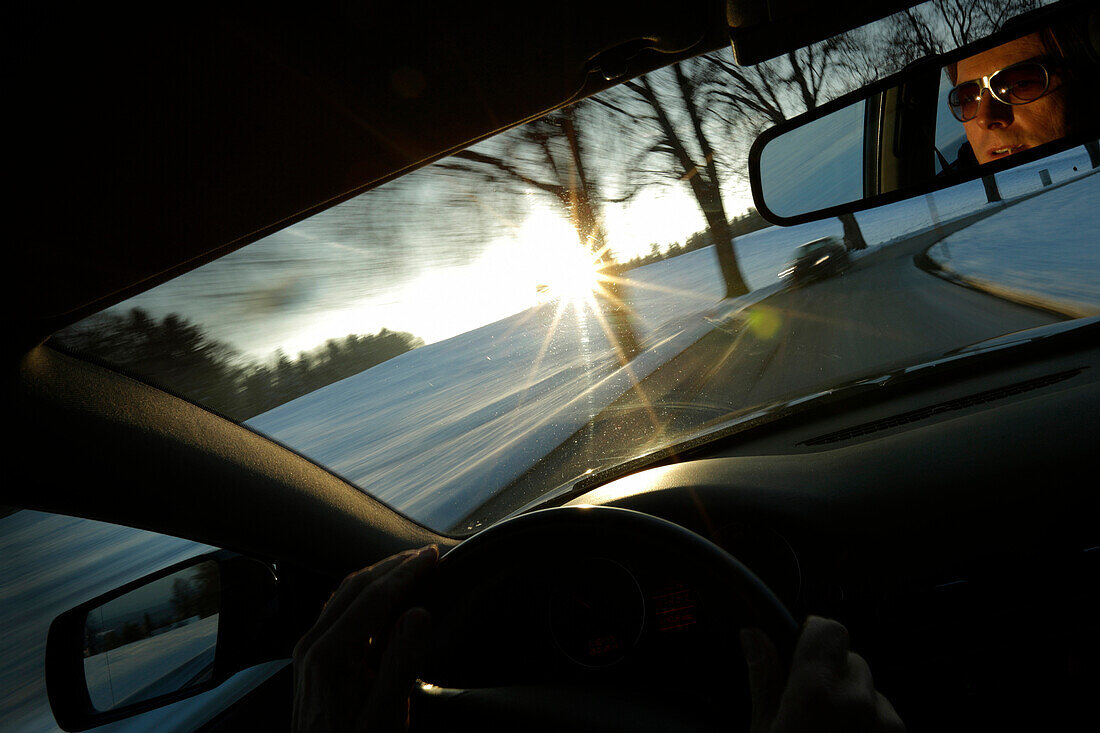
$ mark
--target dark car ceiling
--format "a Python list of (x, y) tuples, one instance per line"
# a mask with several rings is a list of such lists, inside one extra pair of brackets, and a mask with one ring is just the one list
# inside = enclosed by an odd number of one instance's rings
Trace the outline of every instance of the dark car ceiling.
[(16, 299), (5, 311), (10, 342), (20, 353), (58, 328), (472, 141), (643, 72), (729, 43), (731, 22), (742, 60), (769, 57), (916, 2), (859, 0), (838, 4), (791, 0), (720, 0), (677, 2), (440, 3), (411, 0), (394, 8), (371, 2), (321, 2), (289, 8), (280, 5), (174, 6), (172, 10), (108, 10), (91, 3), (20, 4), (9, 40), (16, 115), (11, 144), (16, 189), (6, 292)]

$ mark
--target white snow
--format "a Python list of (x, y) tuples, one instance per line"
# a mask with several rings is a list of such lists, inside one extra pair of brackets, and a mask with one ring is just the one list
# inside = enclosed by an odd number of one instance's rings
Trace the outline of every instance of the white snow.
[[(646, 349), (625, 368), (620, 368), (602, 315), (589, 309), (550, 303), (447, 340), (408, 353), (255, 417), (248, 424), (303, 453), (416, 519), (432, 526), (447, 526), (531, 466), (638, 381), (710, 330), (708, 319), (721, 318), (744, 303), (722, 303), (714, 250), (707, 248), (627, 273), (636, 330)], [(759, 264), (761, 281), (769, 264)]]
[[(945, 239), (930, 250), (928, 255), (952, 272), (970, 279), (993, 285), (1080, 316), (1100, 314), (1100, 244), (1095, 215), (1100, 197), (1100, 175), (1091, 175), (1016, 204)], [(1052, 239), (1052, 225), (1056, 225), (1056, 239)]]
[(185, 625), (84, 659), (85, 676), (92, 703), (98, 710), (104, 711), (170, 691), (182, 689), (187, 680), (179, 680), (167, 690), (160, 689), (152, 695), (143, 692), (180, 669), (200, 667), (213, 663), (217, 634), (219, 613), (203, 619), (196, 619)]

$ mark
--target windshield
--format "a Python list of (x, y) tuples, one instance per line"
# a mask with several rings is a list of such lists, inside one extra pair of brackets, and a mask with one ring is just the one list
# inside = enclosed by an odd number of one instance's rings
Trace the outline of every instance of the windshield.
[[(345, 202), (83, 321), (55, 336), (55, 344), (102, 360), (231, 418), (301, 453), (420, 523), (453, 535), (472, 532), (584, 478), (778, 404), (930, 359), (989, 338), (1098, 312), (1094, 218), (1098, 158), (1088, 146), (968, 184), (862, 213), (786, 228), (768, 226), (752, 207), (747, 180), (747, 148), (759, 132), (934, 51), (947, 50), (993, 31), (1007, 14), (987, 14), (960, 27), (944, 22), (935, 2), (752, 68), (736, 67), (729, 49), (681, 62), (526, 124)], [(834, 244), (848, 251), (847, 266), (796, 284), (780, 275), (794, 258)]]
[(807, 256), (823, 250), (828, 249), (833, 240), (830, 238), (823, 238), (800, 246), (798, 249), (797, 254), (801, 256)]

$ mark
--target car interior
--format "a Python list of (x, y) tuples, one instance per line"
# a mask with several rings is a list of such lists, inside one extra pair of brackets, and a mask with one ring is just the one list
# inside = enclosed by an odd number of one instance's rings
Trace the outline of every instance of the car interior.
[[(750, 624), (766, 629), (788, 659), (799, 625), (811, 614), (840, 620), (909, 730), (1073, 729), (1094, 719), (1100, 648), (1100, 505), (1094, 483), (1100, 355), (1096, 315), (1011, 333), (918, 365), (899, 362), (873, 380), (856, 380), (627, 461), (546, 497), (525, 497), (486, 513), (488, 528), (474, 534), (440, 531), (410, 518), (294, 449), (194, 402), (49, 341), (52, 334), (110, 306), (496, 134), (656, 69), (731, 45), (738, 64), (755, 65), (918, 4), (913, 1), (714, 0), (688, 3), (567, 2), (533, 6), (363, 2), (179, 7), (164, 15), (71, 3), (20, 7), (12, 46), (16, 94), (14, 262), (7, 269), (7, 381), (13, 473), (0, 491), (2, 507), (89, 518), (200, 542), (272, 567), (279, 582), (225, 602), (271, 634), (214, 680), (261, 661), (286, 659), (344, 576), (394, 553), (434, 542), (442, 553), (438, 583), (424, 600), (434, 619), (433, 656), (413, 701), (413, 730), (747, 730), (750, 703), (736, 630)], [(206, 723), (203, 730), (286, 729), (294, 699), (289, 663)], [(114, 720), (56, 692), (80, 686), (81, 670), (46, 661), (57, 724), (74, 731)], [(603, 620), (634, 648), (592, 647), (575, 606), (586, 593), (619, 609)], [(425, 85), (413, 96), (392, 82), (400, 69), (416, 69)], [(183, 694), (124, 712), (130, 716), (181, 698)]]

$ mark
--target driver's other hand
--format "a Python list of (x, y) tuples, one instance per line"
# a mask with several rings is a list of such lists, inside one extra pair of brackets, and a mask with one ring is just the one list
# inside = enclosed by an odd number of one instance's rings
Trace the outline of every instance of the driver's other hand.
[(400, 731), (407, 730), (410, 692), (426, 655), (430, 629), (430, 618), (425, 608), (409, 608), (413, 591), (433, 569), (438, 559), (438, 548), (431, 546), (395, 555), (346, 577), (322, 611), (317, 622), (294, 647), (293, 660), (295, 682), (292, 731)]
[(742, 646), (748, 666), (752, 705), (751, 733), (794, 733), (828, 731), (870, 732), (905, 731), (904, 725), (888, 700), (875, 690), (869, 666), (863, 658), (849, 650), (848, 630), (838, 622), (811, 615), (804, 624), (794, 652), (789, 678), (784, 683), (780, 658), (770, 639), (758, 629), (743, 629), (741, 633)]

